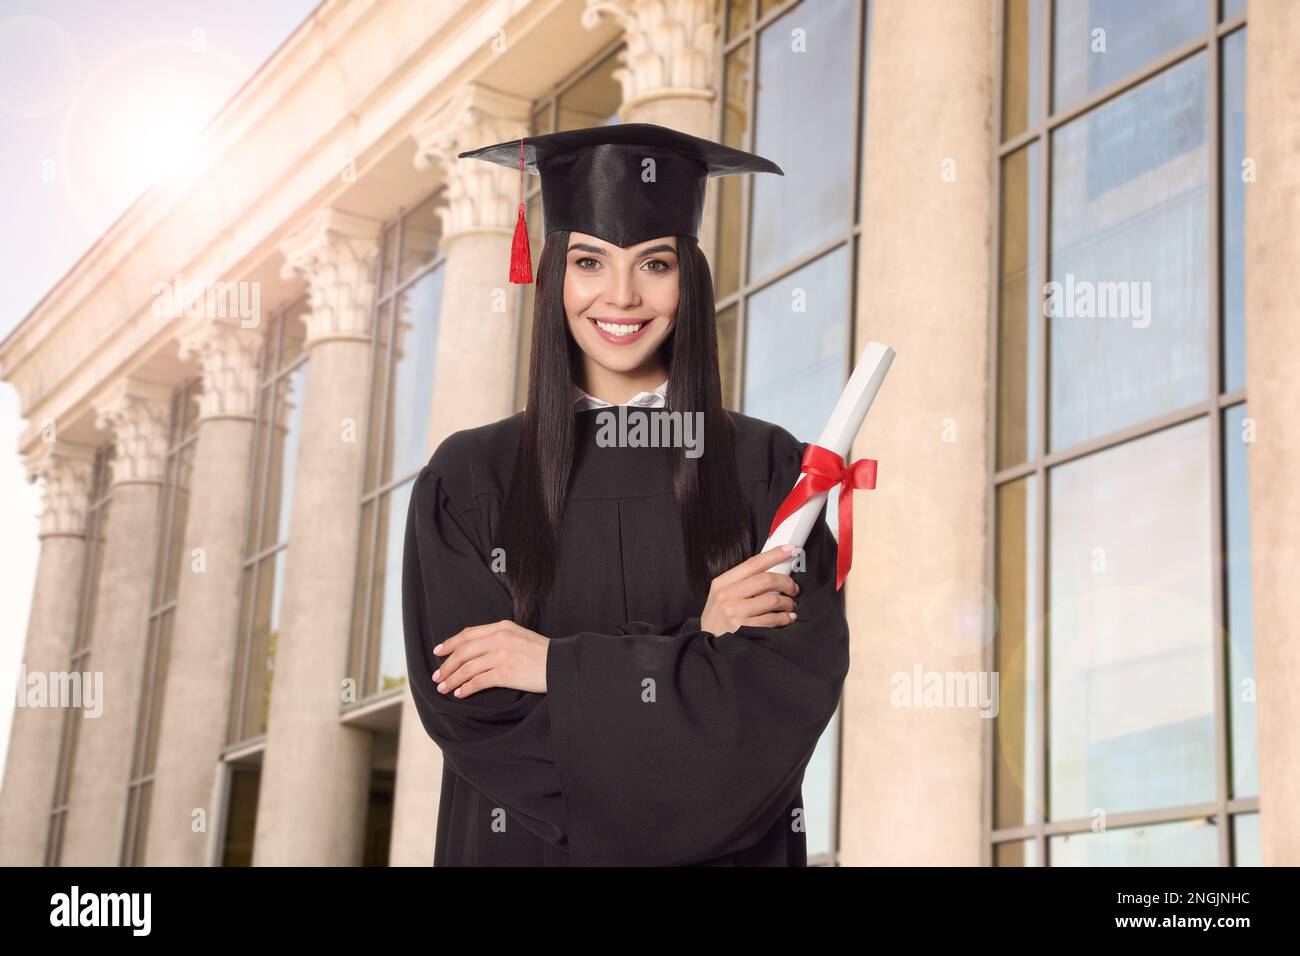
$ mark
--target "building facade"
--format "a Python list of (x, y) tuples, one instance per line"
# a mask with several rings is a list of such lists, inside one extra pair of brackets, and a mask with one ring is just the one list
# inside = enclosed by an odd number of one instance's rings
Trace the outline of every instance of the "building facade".
[[(1300, 599), (1288, 585), (1300, 558), (1299, 454), (1289, 426), (1300, 416), (1300, 379), (1287, 373), (1300, 337), (1285, 286), (1300, 256), (1300, 174), (1287, 149), (1300, 135), (1300, 6), (1281, 0), (1034, 0), (523, 0), (511, 3), (326, 0), (229, 103), (207, 132), (195, 180), (149, 190), (0, 345), (0, 377), (17, 388), (28, 427), (18, 449), (45, 495), (24, 672), (86, 697), (16, 708), (0, 805), (0, 861), (10, 865), (430, 865), (442, 759), (419, 723), (406, 682), (400, 600), (402, 535), (412, 480), (446, 435), (514, 413), (524, 404), (533, 288), (505, 282), (520, 176), (455, 154), (515, 137), (621, 121), (659, 123), (773, 158), (786, 175), (712, 181), (702, 239), (714, 273), (726, 404), (814, 441), (862, 346), (874, 338), (899, 355), (853, 453), (880, 461), (878, 488), (855, 496), (855, 566), (845, 585), (853, 639), (851, 676), (804, 780), (810, 862), (830, 864), (1109, 865), (1300, 863), (1300, 712), (1284, 681), (1300, 668)], [(527, 208), (534, 258), (542, 246), (539, 182), (529, 177)], [(992, 687), (984, 706), (964, 691)]]

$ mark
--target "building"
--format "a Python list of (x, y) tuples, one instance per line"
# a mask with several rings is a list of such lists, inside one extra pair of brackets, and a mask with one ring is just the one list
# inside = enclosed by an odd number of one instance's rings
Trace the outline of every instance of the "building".
[[(505, 283), (519, 176), (455, 153), (514, 137), (622, 120), (660, 123), (761, 153), (787, 174), (714, 181), (703, 239), (714, 270), (729, 404), (813, 440), (860, 348), (874, 338), (899, 354), (854, 454), (880, 461), (879, 487), (856, 496), (857, 552), (847, 587), (854, 660), (840, 708), (805, 777), (810, 855), (825, 864), (1300, 864), (1300, 711), (1284, 680), (1299, 669), (1297, 568), (1300, 383), (1289, 369), (1300, 344), (1289, 285), (1299, 256), (1300, 6), (1284, 0), (1124, 2), (1097, 0), (521, 0), (514, 2), (324, 2), (225, 108), (206, 134), (203, 173), (185, 192), (148, 191), (0, 345), (0, 377), (17, 388), (28, 427), (18, 451), (44, 488), (40, 559), (24, 662), (27, 675), (103, 674), (102, 713), (36, 705), (16, 710), (0, 808), (0, 854), (8, 865), (430, 864), (442, 757), (421, 728), (403, 678), (399, 559), (409, 484), (442, 437), (521, 408), (532, 289)], [(542, 220), (534, 178), (529, 213), (536, 256)], [(996, 680), (994, 708), (960, 694)]]

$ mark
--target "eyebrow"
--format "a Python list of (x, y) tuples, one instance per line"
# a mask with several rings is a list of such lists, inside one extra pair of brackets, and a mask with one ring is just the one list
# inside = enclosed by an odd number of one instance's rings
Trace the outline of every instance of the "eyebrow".
[[(660, 244), (638, 252), (636, 258), (642, 258), (660, 252), (666, 252), (675, 254), (677, 250), (673, 246), (666, 244)], [(568, 251), (586, 251), (601, 255), (608, 255), (608, 251), (602, 247), (579, 242), (570, 245)]]

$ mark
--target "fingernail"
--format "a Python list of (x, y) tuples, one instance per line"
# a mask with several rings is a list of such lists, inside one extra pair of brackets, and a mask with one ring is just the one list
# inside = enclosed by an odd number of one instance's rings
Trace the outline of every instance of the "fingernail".
[(434, 671), (432, 677), (435, 682), (440, 681), (440, 669)]
[(437, 688), (439, 692), (445, 692), (447, 686), (447, 682), (443, 681), (445, 682), (440, 683)]
[(793, 621), (797, 616), (796, 612), (791, 611), (790, 613), (790, 617)]
[(433, 654), (440, 654), (442, 650), (443, 645), (440, 643), (433, 648)]
[(798, 549), (798, 547), (792, 544), (788, 544), (783, 547), (786, 552), (791, 554), (795, 553)]

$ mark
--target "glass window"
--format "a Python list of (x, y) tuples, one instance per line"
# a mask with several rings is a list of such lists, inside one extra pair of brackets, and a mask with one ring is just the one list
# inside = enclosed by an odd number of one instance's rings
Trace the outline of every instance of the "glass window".
[(1041, 120), (1044, 106), (1043, 87), (1042, 43), (1045, 0), (1009, 0), (1005, 3), (1003, 49), (1002, 134), (1004, 140), (1013, 138)]
[(749, 280), (762, 280), (781, 267), (840, 236), (852, 226), (857, 131), (851, 95), (828, 95), (828, 91), (843, 90), (845, 77), (856, 77), (854, 50), (855, 3), (841, 1), (799, 5), (765, 29), (759, 38), (755, 133), (753, 151), (779, 164), (785, 176), (762, 174), (751, 177), (753, 197), (749, 238)]
[(727, 0), (727, 39), (731, 39), (738, 33), (747, 29), (752, 25), (754, 0)]
[(445, 205), (443, 195), (439, 192), (423, 201), (404, 217), (402, 226), (400, 271), (398, 278), (399, 284), (406, 283), (423, 267), (434, 260), (439, 253), (442, 234), (442, 221), (435, 211)]
[(1088, 832), (1052, 837), (1049, 842), (1050, 860), (1052, 866), (1104, 866), (1127, 867), (1152, 866), (1215, 866), (1217, 861), (1217, 830), (1209, 821), (1202, 819), (1193, 821), (1181, 821), (1095, 832)]
[(382, 464), (379, 481), (383, 484), (418, 470), (428, 461), (428, 434), (431, 417), (438, 327), (442, 304), (445, 269), (440, 266), (423, 275), (397, 298), (393, 346), (388, 388), (386, 421), (382, 434)]
[(1053, 137), (1052, 170), (1051, 284), (1043, 304), (1050, 321), (1051, 448), (1060, 449), (1207, 398), (1208, 387), (1206, 248), (1208, 141), (1204, 55), (1200, 53), (1059, 129)]
[(391, 337), (394, 300), (390, 298), (380, 303), (376, 308), (371, 345), (371, 371), (367, 417), (364, 489), (372, 489), (381, 482), (380, 476), (385, 442), (383, 424), (387, 397), (389, 393), (388, 382), (390, 358), (389, 344)]
[(1013, 828), (1042, 819), (1034, 800), (1039, 750), (1037, 728), (1040, 693), (1038, 676), (1041, 672), (1036, 636), (1042, 615), (1037, 606), (1040, 563), (1037, 559), (1038, 517), (1037, 477), (1031, 477), (1001, 485), (997, 490), (997, 590), (998, 622), (995, 641), (995, 670), (999, 676), (999, 709), (995, 721), (995, 828)]
[(375, 551), (381, 560), (375, 565), (376, 591), (371, 600), (377, 610), (376, 628), (379, 635), (375, 692), (381, 693), (404, 682), (406, 675), (406, 663), (402, 616), (401, 581), (405, 528), (412, 483), (407, 482), (382, 498), (379, 519), (379, 540)]
[(384, 230), (380, 259), (379, 285), (378, 290), (380, 296), (387, 296), (393, 287), (397, 265), (397, 238), (399, 230), (397, 225), (393, 225)]
[(1001, 842), (994, 845), (994, 867), (1014, 867), (1037, 866), (1037, 839), (1030, 840)]
[(275, 391), (275, 421), (270, 440), (270, 463), (266, 518), (263, 523), (263, 549), (288, 540), (295, 486), (296, 469), (302, 432), (309, 364), (304, 362), (278, 381)]
[(1259, 791), (1253, 627), (1253, 604), (1251, 596), (1251, 562), (1247, 457), (1250, 444), (1254, 439), (1253, 424), (1247, 417), (1246, 405), (1242, 402), (1223, 411), (1223, 431), (1225, 539), (1225, 607), (1228, 637), (1228, 693), (1231, 748), (1230, 753), (1231, 772), (1230, 791), (1233, 797), (1256, 796)]
[(242, 727), (239, 739), (248, 739), (264, 733), (267, 729), (277, 643), (281, 619), (285, 564), (288, 549), (282, 549), (259, 562), (253, 575), (255, 595), (249, 607), (251, 617), (247, 659), (242, 662), (245, 667), (242, 703)]
[(1231, 392), (1245, 387), (1245, 255), (1245, 182), (1250, 173), (1246, 167), (1244, 102), (1246, 29), (1242, 28), (1222, 40), (1221, 49), (1222, 136), (1221, 140), (1222, 180), (1221, 198), (1222, 260), (1222, 363), (1223, 391)]
[(445, 263), (437, 263), (392, 297), (377, 304), (373, 346), (370, 410), (366, 436), (367, 447), (366, 490), (362, 498), (348, 673), (358, 682), (358, 695), (363, 698), (401, 683), (406, 678), (400, 604), (401, 555), (411, 480), (428, 461), (439, 322), (444, 291)]
[(816, 855), (832, 854), (835, 849), (835, 834), (837, 826), (837, 751), (842, 721), (842, 705), (837, 705), (836, 711), (819, 739), (805, 772), (802, 791), (807, 855), (810, 859)]
[[(393, 563), (393, 520), (400, 520), (396, 548), (403, 542), (409, 482), (428, 461), (436, 363), (446, 267), (441, 247), (443, 210), (448, 198), (440, 188), (386, 229), (389, 247), (399, 249), (400, 269), (395, 287), (379, 297), (375, 306), (370, 357), (370, 390), (364, 436), (366, 456), (352, 603), (348, 671), (362, 698), (401, 682), (405, 675), (404, 658), (395, 670), (392, 655), (392, 628), (401, 626), (400, 606), (394, 612), (390, 593), (401, 586), (400, 556)], [(400, 504), (403, 512), (396, 518), (390, 510)]]
[(1211, 605), (1210, 484), (1207, 466), (1208, 420), (1200, 418), (1054, 468), (1050, 475), (1049, 516), (1049, 790), (1052, 819), (1086, 818), (1100, 808), (1110, 814), (1215, 800), (1214, 673), (1214, 626)]
[(1248, 814), (1237, 814), (1232, 817), (1233, 824), (1234, 866), (1262, 866), (1262, 859), (1260, 841), (1260, 818), (1258, 812)]
[(1037, 141), (1002, 160), (1000, 255), (1001, 266), (998, 353), (998, 468), (1014, 465), (1037, 454), (1039, 387), (1036, 371), (1038, 367), (1039, 317), (1043, 283), (1040, 256), (1041, 216), (1041, 147)]
[(717, 343), (719, 359), (722, 400), (723, 406), (730, 409), (736, 408), (736, 356), (738, 352), (737, 331), (737, 307), (733, 305), (716, 312)]
[[(92, 671), (91, 647), (93, 640), (93, 629), (104, 567), (105, 545), (108, 537), (112, 486), (110, 482), (113, 461), (116, 456), (116, 443), (103, 447), (97, 452), (86, 520), (86, 559), (81, 576), (78, 615), (68, 673), (87, 673)], [(77, 761), (81, 723), (85, 719), (82, 708), (65, 708), (63, 712), (58, 762), (46, 848), (46, 866), (60, 866), (62, 843), (68, 813), (70, 788)]]
[(845, 384), (850, 329), (845, 319), (852, 314), (848, 291), (848, 249), (844, 245), (756, 294), (749, 301), (746, 331), (744, 413), (782, 425), (801, 441), (816, 441)]
[(359, 681), (360, 696), (364, 697), (388, 690), (405, 682), (406, 668), (402, 613), (401, 578), (406, 519), (413, 482), (407, 481), (362, 505), (361, 548), (354, 613), (354, 638), (349, 673)]
[[(727, 50), (717, 81), (722, 91), (721, 138), (726, 144), (771, 158), (786, 176), (723, 177), (714, 185), (717, 208), (716, 244), (712, 261), (716, 296), (723, 303), (717, 318), (720, 372), (727, 408), (739, 390), (738, 408), (746, 414), (779, 424), (802, 441), (816, 441), (843, 386), (853, 345), (852, 275), (857, 261), (859, 186), (865, 163), (865, 96), (872, 3), (849, 0), (781, 5), (764, 1), (758, 8), (731, 3)], [(809, 855), (833, 862), (837, 849), (839, 716), (834, 718), (820, 740), (804, 777)], [(832, 534), (838, 536), (838, 493), (829, 494), (824, 515)], [(757, 28), (763, 16), (776, 18)]]
[(1131, 0), (1056, 0), (1054, 11), (1054, 40), (1053, 61), (1055, 109), (1059, 111), (1120, 80), (1149, 63), (1204, 34), (1207, 22), (1206, 0), (1161, 0), (1157, 2), (1135, 2)]
[(279, 325), (279, 340), (274, 366), (279, 373), (291, 367), (303, 356), (307, 329), (306, 322), (310, 310), (308, 298), (304, 296), (288, 307)]
[(310, 363), (303, 346), (307, 302), (304, 296), (275, 317), (267, 332), (266, 349), (270, 353), (263, 363), (263, 380), (259, 387), (251, 470), (251, 492), (240, 595), (239, 636), (234, 673), (227, 743), (233, 744), (265, 733), (269, 711), (270, 691), (287, 552)]
[[(1003, 685), (992, 766), (994, 861), (1019, 860), (1021, 828), (1046, 842), (1047, 860), (1056, 865), (1224, 864), (1211, 820), (1183, 820), (1093, 834), (1097, 813), (1160, 812), (1191, 804), (1218, 804), (1214, 819), (1227, 823), (1229, 806), (1218, 798), (1250, 799), (1258, 795), (1247, 460), (1253, 434), (1244, 399), (1244, 26), (1220, 38), (1206, 0), (1004, 0), (997, 328), (995, 593), (1000, 615), (992, 656)], [(1051, 20), (1052, 92), (1039, 91), (1045, 18)], [(1245, 0), (1223, 0), (1223, 19), (1244, 16)], [(1227, 707), (1228, 741), (1215, 737), (1219, 706)], [(1046, 836), (1045, 817), (1081, 833)], [(1214, 528), (1223, 529), (1223, 562), (1213, 554)], [(1221, 122), (1217, 156), (1208, 154), (1214, 120)], [(1220, 410), (1215, 384), (1239, 401)], [(1050, 172), (1049, 216), (1038, 206)], [(1206, 75), (1218, 44), (1218, 84)], [(1210, 366), (1216, 332), (1221, 369)], [(1227, 766), (1226, 788), (1215, 775)]]
[(128, 786), (127, 816), (120, 861), (125, 866), (142, 866), (146, 849), (152, 781), (163, 714), (180, 574), (188, 571), (192, 559), (186, 544), (191, 482), (198, 437), (198, 398), (203, 388), (199, 378), (179, 388), (172, 401), (172, 419), (165, 466), (165, 480), (160, 491), (160, 514), (145, 652), (145, 669), (142, 680), (134, 753)]
[[(726, 176), (718, 178), (714, 188), (718, 191), (718, 228), (717, 251), (713, 270), (717, 298), (722, 299), (740, 287), (740, 251), (742, 247), (742, 195), (746, 176)], [(750, 85), (752, 81), (752, 40), (746, 40), (726, 56), (722, 77), (723, 143), (734, 148), (750, 151)]]

